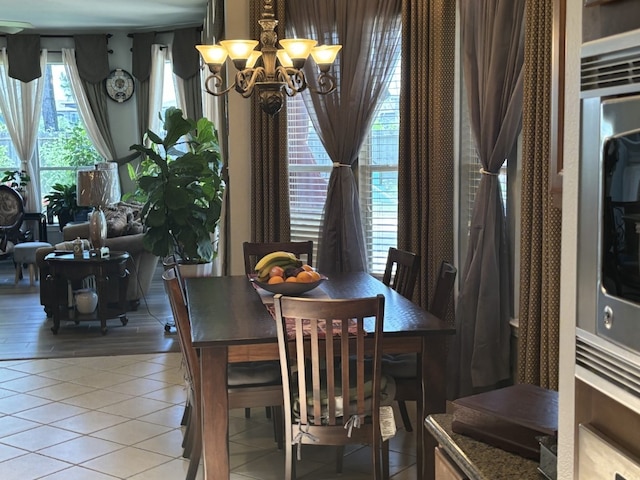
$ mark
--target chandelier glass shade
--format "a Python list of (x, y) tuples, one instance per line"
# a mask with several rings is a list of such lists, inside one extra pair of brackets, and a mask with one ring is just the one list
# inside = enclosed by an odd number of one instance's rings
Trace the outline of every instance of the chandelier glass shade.
[[(274, 29), (278, 23), (273, 12), (273, 0), (264, 0), (262, 16), (258, 22), (261, 27), (260, 41), (250, 40), (224, 40), (215, 45), (196, 45), (211, 74), (205, 79), (205, 89), (211, 95), (220, 96), (228, 93), (233, 88), (245, 98), (249, 98), (255, 92), (258, 96), (261, 109), (270, 115), (275, 115), (281, 110), (287, 95), (291, 97), (303, 91), (308, 87), (303, 68), (310, 55), (319, 69), (318, 90), (310, 90), (317, 94), (328, 94), (336, 90), (336, 79), (329, 71), (342, 45), (328, 45), (316, 46), (318, 41), (306, 39), (278, 39)], [(225, 87), (220, 71), (228, 58), (232, 61), (237, 71), (233, 85)], [(260, 51), (255, 49), (261, 43)]]

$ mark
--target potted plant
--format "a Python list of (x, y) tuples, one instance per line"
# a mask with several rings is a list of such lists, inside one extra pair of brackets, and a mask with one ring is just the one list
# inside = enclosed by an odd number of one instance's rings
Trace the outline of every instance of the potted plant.
[(23, 170), (7, 170), (3, 172), (3, 176), (0, 182), (8, 185), (14, 189), (19, 192), (23, 199), (23, 203), (26, 207), (27, 203), (27, 186), (31, 179), (27, 172)]
[(146, 197), (141, 214), (145, 226), (144, 245), (149, 251), (163, 258), (173, 256), (179, 264), (199, 264), (211, 262), (217, 253), (212, 240), (220, 218), (224, 188), (221, 172), (222, 165), (216, 129), (210, 120), (202, 118), (197, 121), (183, 117), (183, 111), (172, 107), (166, 110), (164, 118), (164, 138), (149, 130), (144, 134), (150, 143), (149, 147), (138, 144), (132, 145), (130, 149), (142, 152), (144, 165), (137, 179), (138, 188)]
[(80, 216), (84, 215), (86, 221), (86, 215), (90, 209), (78, 206), (76, 196), (76, 184), (65, 184), (57, 183), (52, 186), (52, 191), (44, 197), (47, 203), (47, 209), (49, 214), (58, 216), (59, 227), (61, 231), (68, 222), (83, 220)]

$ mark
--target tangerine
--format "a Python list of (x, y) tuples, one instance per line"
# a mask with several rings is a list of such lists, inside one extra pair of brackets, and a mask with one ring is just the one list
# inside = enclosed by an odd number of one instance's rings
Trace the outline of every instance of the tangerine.
[(284, 278), (280, 276), (274, 276), (270, 277), (267, 283), (270, 284), (275, 284), (284, 283)]
[(303, 271), (299, 273), (298, 272), (297, 278), (296, 276), (298, 282), (303, 283), (310, 283), (314, 281), (312, 274), (308, 271)]
[(312, 272), (308, 272), (312, 275), (314, 283), (316, 281), (322, 280), (321, 279), (321, 275), (316, 271), (310, 271)]
[(309, 272), (313, 271), (313, 269), (310, 265), (306, 264), (304, 264), (303, 266), (302, 264), (302, 269), (308, 272)]
[(292, 283), (297, 283), (298, 281), (298, 279), (294, 276), (290, 276), (286, 278), (285, 282)]

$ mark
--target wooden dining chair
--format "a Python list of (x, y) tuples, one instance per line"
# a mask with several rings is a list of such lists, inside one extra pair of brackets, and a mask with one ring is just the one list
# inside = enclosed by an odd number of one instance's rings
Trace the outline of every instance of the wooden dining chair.
[(263, 256), (276, 251), (285, 251), (295, 254), (304, 263), (313, 266), (313, 241), (292, 241), (290, 242), (243, 242), (243, 248), (245, 271), (246, 274), (254, 273), (254, 268), (257, 263)]
[[(417, 375), (417, 363), (415, 353), (406, 355), (386, 356), (383, 360), (383, 371), (394, 377), (396, 384), (396, 398), (405, 430), (411, 433), (412, 427), (405, 401), (416, 401), (420, 392), (420, 382)], [(443, 320), (448, 310), (455, 281), (457, 270), (452, 264), (442, 260), (440, 267), (433, 294), (428, 311), (437, 317)]]
[[(279, 294), (274, 297), (275, 314), (283, 382), (285, 430), (285, 480), (296, 479), (296, 459), (301, 460), (303, 445), (338, 445), (337, 471), (341, 473), (344, 446), (351, 444), (367, 444), (372, 447), (373, 479), (389, 478), (389, 442), (382, 439), (380, 427), (380, 406), (390, 405), (393, 400), (393, 380), (381, 374), (381, 360), (384, 314), (384, 296), (350, 299), (320, 299), (285, 297)], [(373, 335), (373, 354), (365, 356), (365, 337)], [(375, 326), (373, 333), (365, 333), (364, 318), (371, 318)]]
[[(168, 268), (163, 273), (163, 281), (168, 294), (186, 370), (185, 379), (189, 388), (190, 407), (183, 446), (185, 450), (184, 456), (190, 458), (186, 480), (192, 480), (196, 478), (202, 452), (202, 441), (200, 417), (201, 397), (200, 365), (197, 351), (192, 345), (190, 322), (182, 286), (176, 268)], [(279, 448), (282, 448), (283, 426), (282, 408), (283, 402), (283, 391), (277, 362), (270, 362), (275, 368), (267, 369), (267, 362), (252, 362), (253, 364), (230, 364), (228, 374), (228, 389), (229, 409), (253, 407), (274, 407), (274, 424), (277, 430), (276, 439)]]
[(386, 265), (382, 281), (385, 285), (389, 286), (408, 299), (411, 300), (420, 267), (420, 257), (415, 253), (390, 247), (388, 253)]
[[(420, 257), (415, 253), (408, 251), (390, 247), (388, 253), (385, 269), (382, 280), (384, 284), (392, 288), (411, 301), (420, 267)], [(388, 365), (403, 364), (409, 362), (415, 363), (416, 358), (415, 354), (388, 354), (383, 356), (383, 370)], [(411, 424), (406, 405), (403, 401), (399, 401), (398, 406), (406, 431), (412, 431)]]

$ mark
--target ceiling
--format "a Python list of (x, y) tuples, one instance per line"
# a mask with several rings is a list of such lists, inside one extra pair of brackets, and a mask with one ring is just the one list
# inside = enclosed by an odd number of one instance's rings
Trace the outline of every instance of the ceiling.
[(207, 0), (46, 0), (0, 0), (0, 32), (3, 22), (27, 22), (33, 25), (33, 29), (24, 29), (23, 33), (55, 34), (76, 33), (108, 33), (118, 30), (123, 30), (129, 33), (139, 31), (155, 31), (202, 24), (206, 11)]

